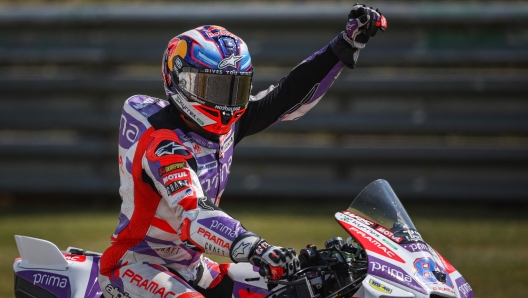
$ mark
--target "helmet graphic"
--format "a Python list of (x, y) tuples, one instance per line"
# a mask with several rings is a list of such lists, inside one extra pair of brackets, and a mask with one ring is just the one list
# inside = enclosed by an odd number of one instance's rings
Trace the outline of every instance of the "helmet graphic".
[(244, 41), (224, 28), (217, 26), (202, 26), (183, 33), (173, 38), (169, 43), (163, 57), (162, 68), (165, 91), (170, 100), (186, 117), (212, 134), (221, 135), (229, 132), (232, 124), (240, 118), (245, 111), (249, 100), (253, 72), (250, 54)]

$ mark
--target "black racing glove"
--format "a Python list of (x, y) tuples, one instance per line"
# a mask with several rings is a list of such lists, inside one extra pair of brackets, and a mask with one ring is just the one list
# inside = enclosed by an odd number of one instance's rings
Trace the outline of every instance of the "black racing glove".
[(363, 4), (355, 4), (350, 12), (348, 16), (348, 20), (346, 24), (346, 30), (340, 33), (340, 35), (331, 44), (332, 50), (345, 65), (350, 68), (354, 68), (358, 58), (360, 50), (364, 48), (370, 37), (374, 37), (379, 29), (383, 31), (387, 28), (387, 22), (384, 16), (380, 13), (378, 9), (374, 10), (372, 7), (368, 7)]
[(343, 32), (343, 38), (354, 48), (361, 49), (365, 47), (370, 37), (375, 37), (379, 27), (383, 32), (387, 27), (387, 23), (385, 18), (378, 9), (374, 10), (372, 7), (368, 7), (363, 4), (355, 4), (349, 14), (345, 32)]
[(235, 262), (249, 262), (255, 266), (259, 267), (259, 274), (264, 277), (267, 277), (273, 280), (277, 280), (291, 276), (300, 269), (300, 263), (294, 250), (290, 248), (287, 249), (279, 246), (270, 245), (265, 240), (253, 233), (248, 232), (238, 236), (238, 237), (234, 240), (230, 250), (230, 257)]

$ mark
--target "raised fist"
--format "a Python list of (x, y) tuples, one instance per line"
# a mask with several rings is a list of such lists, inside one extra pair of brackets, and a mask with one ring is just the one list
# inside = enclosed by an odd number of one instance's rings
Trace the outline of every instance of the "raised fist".
[(387, 27), (387, 22), (384, 16), (380, 13), (378, 9), (374, 10), (372, 7), (368, 7), (363, 4), (355, 4), (349, 14), (345, 32), (344, 31), (343, 38), (353, 47), (359, 49), (364, 48), (370, 37), (375, 36), (379, 27), (383, 32)]

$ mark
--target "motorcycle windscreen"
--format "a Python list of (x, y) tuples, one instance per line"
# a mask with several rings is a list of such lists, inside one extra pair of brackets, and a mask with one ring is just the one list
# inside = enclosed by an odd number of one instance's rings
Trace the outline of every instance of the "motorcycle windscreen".
[(396, 235), (401, 236), (408, 241), (421, 240), (421, 237), (406, 211), (387, 181), (381, 179), (373, 182), (363, 189), (348, 208), (348, 211), (352, 212), (380, 225), (391, 230)]

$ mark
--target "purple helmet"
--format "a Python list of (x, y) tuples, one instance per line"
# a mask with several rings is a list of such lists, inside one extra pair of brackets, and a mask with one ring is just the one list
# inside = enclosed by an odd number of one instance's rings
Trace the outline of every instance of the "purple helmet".
[(166, 94), (175, 106), (189, 119), (210, 133), (221, 135), (229, 132), (232, 125), (245, 111), (249, 100), (253, 71), (251, 59), (247, 46), (244, 41), (221, 26), (202, 26), (183, 33), (173, 38), (169, 43), (163, 58), (162, 69)]

